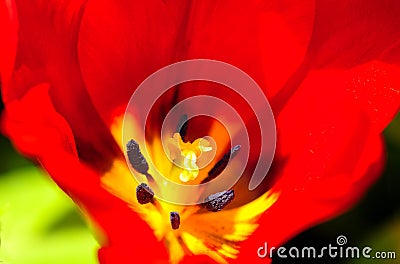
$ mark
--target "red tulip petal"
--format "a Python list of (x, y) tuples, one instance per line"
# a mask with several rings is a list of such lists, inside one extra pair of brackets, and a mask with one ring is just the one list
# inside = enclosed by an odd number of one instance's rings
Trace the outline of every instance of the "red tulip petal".
[(84, 7), (85, 1), (81, 0), (67, 1), (31, 1), (17, 0), (16, 5), (18, 13), (19, 26), (18, 31), (19, 39), (16, 62), (13, 79), (13, 83), (9, 86), (5, 86), (2, 92), (5, 103), (21, 98), (30, 88), (44, 82), (49, 83), (50, 87), (49, 93), (56, 109), (69, 123), (74, 134), (78, 151), (80, 158), (93, 164), (99, 169), (107, 169), (108, 165), (107, 161), (120, 154), (119, 149), (112, 138), (108, 127), (106, 127), (97, 114), (85, 89), (78, 66), (76, 45), (81, 14)]
[(302, 63), (310, 40), (314, 18), (314, 1), (275, 0), (271, 1), (247, 1), (245, 5), (240, 1), (221, 2), (213, 6), (203, 2), (192, 8), (192, 23), (188, 29), (190, 40), (190, 46), (187, 52), (189, 58), (203, 58), (219, 60), (229, 63), (243, 70), (253, 78), (264, 90), (267, 96), (272, 97), (287, 83), (289, 79)]
[[(383, 145), (381, 139), (375, 135), (375, 140), (370, 140), (362, 149), (360, 146), (358, 151), (361, 156), (356, 162), (354, 170), (350, 172), (337, 173), (329, 171), (320, 174), (316, 177), (311, 176), (305, 184), (299, 184), (296, 178), (290, 186), (287, 182), (297, 176), (301, 178), (304, 174), (303, 170), (297, 170), (299, 164), (293, 165), (290, 164), (280, 176), (288, 179), (285, 183), (281, 182), (279, 185), (287, 184), (284, 188), (277, 187), (276, 191), (281, 190), (282, 192), (280, 197), (277, 201), (260, 220), (260, 227), (252, 237), (242, 245), (242, 249), (238, 260), (257, 260), (257, 249), (267, 242), (269, 248), (278, 246), (305, 229), (324, 221), (343, 212), (356, 202), (381, 173), (383, 166)], [(337, 164), (324, 164), (330, 167)]]
[(298, 77), (293, 76), (289, 82), (271, 102), (276, 114), (278, 114), (287, 102), (293, 92), (301, 82), (301, 78), (306, 76), (308, 70), (317, 68), (321, 69), (325, 68), (330, 69), (347, 69), (367, 62), (373, 60), (379, 60), (388, 63), (400, 63), (400, 20), (397, 18), (400, 11), (400, 2), (396, 0), (386, 0), (382, 1), (368, 0), (337, 1), (327, 0), (316, 1), (315, 18), (313, 31), (305, 61), (303, 65), (305, 69), (297, 71)]
[(317, 67), (349, 67), (375, 59), (379, 59), (389, 62), (400, 63), (400, 20), (398, 16), (400, 12), (400, 2), (396, 0), (385, 0), (381, 1), (369, 0), (335, 1), (333, 0), (319, 0), (316, 4), (316, 14), (314, 27), (314, 31), (310, 45), (310, 55), (313, 59), (313, 65)]
[(306, 51), (312, 28), (313, 14), (313, 1), (298, 2), (293, 0), (277, 1), (247, 1), (245, 6), (241, 1), (218, 2), (214, 1), (189, 2), (184, 4), (178, 1), (136, 2), (125, 1), (123, 5), (114, 1), (104, 1), (88, 2), (83, 18), (79, 39), (79, 58), (83, 75), (92, 99), (106, 123), (111, 123), (117, 107), (125, 107), (135, 88), (148, 76), (160, 68), (174, 62), (186, 59), (197, 58), (215, 59), (225, 61), (243, 69), (260, 83), (270, 95), (275, 94), (300, 65)]
[(373, 126), (377, 132), (382, 132), (384, 128), (388, 125), (398, 112), (400, 108), (400, 59), (397, 64), (387, 64), (376, 61), (362, 65), (352, 70), (348, 71), (346, 77), (347, 81), (346, 85), (347, 91), (351, 93), (356, 104), (360, 106), (364, 112), (368, 114)]
[[(61, 145), (63, 150), (76, 155), (74, 138), (71, 130), (68, 124), (62, 116), (55, 111), (48, 93), (49, 88), (49, 84), (41, 84), (34, 87), (20, 100), (9, 102), (6, 106), (2, 122), (2, 128), (3, 132), (12, 139), (17, 148), (24, 154), (33, 157), (40, 157), (50, 153), (54, 153)], [(49, 142), (57, 142), (57, 146), (47, 143)]]
[(84, 12), (79, 39), (79, 58), (82, 71), (88, 90), (95, 105), (108, 124), (112, 123), (116, 109), (125, 108), (131, 95), (136, 87), (151, 73), (171, 62), (174, 55), (175, 41), (178, 37), (176, 29), (185, 12), (186, 3), (172, 8), (161, 1), (141, 2), (124, 1), (124, 4), (104, 0), (93, 2), (89, 1)]
[[(40, 160), (41, 164), (64, 191), (70, 195), (83, 209), (91, 218), (106, 236), (104, 241), (100, 241), (103, 247), (99, 251), (99, 260), (101, 264), (116, 263), (131, 263), (140, 260), (147, 260), (156, 263), (160, 260), (164, 260), (168, 259), (168, 255), (163, 243), (157, 240), (152, 229), (123, 201), (112, 195), (101, 187), (100, 176), (95, 172), (83, 164), (75, 157), (67, 153), (58, 152), (58, 154), (44, 157)], [(68, 164), (67, 168), (63, 164)]]
[[(277, 246), (307, 227), (318, 223), (342, 212), (355, 203), (379, 175), (383, 167), (383, 145), (379, 134), (398, 110), (400, 105), (399, 88), (399, 68), (394, 66), (381, 63), (371, 63), (346, 71), (312, 71), (288, 103), (278, 118), (278, 156), (283, 159), (282, 168), (273, 189), (281, 192), (279, 199), (263, 217), (260, 222), (261, 226), (250, 240), (244, 243), (242, 257), (256, 256), (257, 249), (266, 241), (271, 246)], [(387, 104), (381, 104), (384, 99)]]
[[(61, 64), (61, 61), (57, 61), (57, 56), (60, 57), (67, 53), (66, 57), (70, 57), (67, 61), (73, 60), (73, 56), (69, 51), (74, 48), (72, 44), (74, 32), (77, 32), (76, 18), (79, 17), (79, 9), (83, 1), (66, 1), (62, 3), (58, 1), (51, 1), (45, 2), (37, 0), (30, 1), (18, 0), (15, 3), (15, 14), (18, 15), (18, 36), (19, 34), (17, 55), (15, 69), (18, 70), (21, 66), (25, 66), (34, 71), (38, 71), (35, 75), (41, 75), (42, 79), (46, 71), (46, 64), (52, 63)], [(22, 97), (26, 90), (32, 87), (32, 80), (18, 80), (25, 82), (10, 90), (5, 91), (3, 96), (5, 101), (10, 101)], [(35, 84), (41, 83), (37, 78)]]
[[(90, 179), (86, 185), (85, 179), (79, 173), (73, 173), (70, 169), (76, 167), (71, 165), (61, 166), (61, 164), (68, 164), (63, 158), (58, 155), (64, 153), (74, 159), (78, 160), (76, 151), (74, 138), (71, 129), (66, 121), (54, 108), (48, 93), (49, 88), (48, 84), (41, 84), (30, 89), (26, 95), (20, 100), (13, 101), (7, 104), (2, 119), (2, 130), (13, 142), (17, 149), (24, 154), (33, 158), (37, 158), (41, 161), (50, 159), (54, 161), (54, 165), (46, 165), (49, 166), (60, 166), (60, 169), (66, 177), (59, 177), (59, 172), (54, 174), (54, 179), (67, 191), (75, 190), (81, 194), (89, 193), (88, 186)], [(98, 179), (94, 182), (99, 186), (100, 181)], [(77, 184), (78, 182), (83, 184)]]
[[(146, 223), (123, 202), (106, 191), (101, 187), (100, 176), (90, 168), (86, 166), (77, 158), (74, 140), (71, 129), (63, 117), (57, 113), (48, 94), (49, 87), (46, 83), (30, 89), (22, 99), (8, 103), (6, 107), (2, 122), (2, 130), (11, 138), (18, 149), (25, 154), (39, 159), (41, 165), (45, 168), (60, 187), (80, 204), (83, 208), (102, 229), (107, 235), (107, 241), (103, 242), (110, 247), (126, 251), (126, 255), (131, 256), (131, 260), (143, 253), (147, 252), (149, 257), (160, 258), (168, 258), (165, 250), (156, 239), (152, 231)], [(151, 250), (155, 247), (159, 248), (156, 253)]]
[(2, 36), (2, 40), (0, 42), (0, 79), (3, 86), (9, 83), (11, 77), (14, 64), (15, 57), (17, 44), (17, 23), (15, 5), (14, 1), (0, 1), (0, 23), (2, 26), (0, 29), (0, 36)]

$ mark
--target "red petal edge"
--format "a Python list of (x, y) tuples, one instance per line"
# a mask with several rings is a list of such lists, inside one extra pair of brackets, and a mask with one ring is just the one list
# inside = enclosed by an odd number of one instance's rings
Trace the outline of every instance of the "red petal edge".
[[(77, 158), (72, 132), (64, 118), (55, 111), (48, 93), (49, 85), (41, 84), (30, 89), (22, 99), (8, 103), (2, 120), (2, 131), (11, 138), (15, 145), (23, 154), (33, 157), (37, 157), (42, 166), (47, 170), (57, 184), (77, 202), (91, 217), (94, 221), (107, 234), (107, 241), (103, 241), (105, 248), (99, 252), (101, 263), (126, 263), (130, 260), (167, 259), (167, 254), (164, 247), (157, 241), (152, 230), (126, 204), (103, 189), (100, 184), (100, 176)], [(105, 251), (110, 252), (112, 257), (112, 262), (101, 253)]]
[(372, 62), (347, 70), (312, 70), (283, 110), (277, 120), (279, 142), (277, 156), (284, 160), (278, 181), (273, 185), (273, 190), (281, 193), (279, 199), (261, 219), (259, 228), (253, 236), (243, 244), (239, 259), (249, 259), (257, 260), (257, 250), (266, 241), (270, 247), (278, 246), (306, 228), (319, 223), (345, 211), (357, 201), (382, 172), (384, 161), (384, 149), (380, 133), (398, 111), (400, 103), (400, 70), (398, 66), (376, 62)]

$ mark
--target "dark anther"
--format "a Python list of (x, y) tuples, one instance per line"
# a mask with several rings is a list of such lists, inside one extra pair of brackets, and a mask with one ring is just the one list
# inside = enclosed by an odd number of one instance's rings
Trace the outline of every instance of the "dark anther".
[(132, 167), (137, 171), (140, 173), (147, 175), (148, 169), (149, 171), (149, 166), (145, 158), (141, 152), (139, 146), (139, 145), (136, 141), (132, 139), (126, 144), (128, 158)]
[(228, 164), (230, 159), (232, 159), (237, 153), (240, 149), (241, 147), (240, 145), (236, 145), (223, 156), (222, 159), (217, 162), (212, 169), (208, 172), (208, 176), (201, 182), (203, 183), (208, 182), (214, 179), (219, 175), (221, 174)]
[(145, 183), (141, 183), (136, 189), (136, 193), (137, 199), (140, 204), (145, 204), (149, 203), (153, 201), (154, 193), (149, 186)]
[(183, 114), (180, 119), (176, 131), (177, 129), (177, 133), (178, 131), (180, 135), (182, 139), (182, 141), (186, 142), (185, 137), (187, 133), (188, 125), (188, 118), (187, 114)]
[(216, 212), (220, 211), (224, 208), (233, 200), (235, 196), (234, 194), (234, 190), (227, 190), (229, 191), (225, 191), (210, 195), (205, 200), (205, 208), (209, 211)]
[(176, 230), (177, 229), (179, 228), (180, 224), (180, 216), (178, 212), (170, 212), (170, 221), (172, 229)]

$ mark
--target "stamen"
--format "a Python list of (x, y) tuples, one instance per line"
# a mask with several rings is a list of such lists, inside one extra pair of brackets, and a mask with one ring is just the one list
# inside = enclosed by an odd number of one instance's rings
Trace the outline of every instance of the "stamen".
[(172, 229), (176, 230), (177, 229), (179, 228), (180, 224), (180, 216), (178, 212), (170, 212), (170, 221)]
[(142, 174), (147, 175), (148, 174), (149, 166), (145, 158), (141, 152), (139, 146), (139, 145), (136, 141), (132, 139), (126, 144), (128, 158), (132, 167), (137, 171)]
[(235, 156), (240, 149), (241, 147), (240, 145), (236, 145), (223, 156), (222, 159), (217, 162), (212, 169), (208, 172), (208, 176), (201, 182), (203, 183), (208, 182), (214, 179), (219, 175), (221, 174), (228, 164), (230, 160), (231, 159)]
[(234, 190), (227, 190), (229, 191), (225, 191), (210, 195), (205, 200), (205, 208), (209, 211), (216, 212), (220, 211), (224, 208), (233, 200), (235, 196), (234, 194)]
[(136, 189), (136, 193), (137, 201), (141, 204), (146, 204), (152, 202), (153, 202), (154, 193), (150, 187), (145, 183), (141, 183)]
[(183, 114), (180, 119), (176, 130), (180, 135), (182, 139), (183, 142), (186, 142), (185, 135), (186, 137), (188, 126), (188, 118), (187, 114)]

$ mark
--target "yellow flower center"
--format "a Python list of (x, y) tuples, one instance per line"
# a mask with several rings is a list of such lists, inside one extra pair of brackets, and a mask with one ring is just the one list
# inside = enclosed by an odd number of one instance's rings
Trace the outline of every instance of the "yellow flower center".
[(179, 133), (175, 133), (171, 139), (169, 147), (170, 147), (170, 153), (171, 158), (175, 160), (182, 169), (179, 175), (180, 180), (185, 183), (195, 180), (199, 174), (199, 168), (197, 162), (202, 153), (213, 151), (210, 143), (207, 139), (201, 138), (196, 140), (192, 143), (188, 142), (183, 142), (181, 135)]
[[(228, 206), (222, 210), (210, 211), (203, 204), (193, 205), (178, 205), (159, 200), (155, 197), (151, 202), (144, 204), (139, 203), (135, 193), (139, 184), (148, 183), (148, 179), (139, 172), (133, 177), (125, 160), (117, 159), (110, 170), (102, 176), (102, 182), (105, 189), (126, 202), (152, 228), (157, 239), (164, 242), (170, 253), (170, 263), (178, 263), (186, 254), (207, 255), (218, 263), (227, 263), (227, 259), (236, 257), (239, 251), (239, 242), (244, 240), (254, 232), (258, 225), (256, 220), (276, 201), (278, 194), (269, 192), (265, 193), (251, 202), (241, 206)], [(149, 165), (148, 174), (152, 175), (157, 170), (165, 177), (175, 182), (183, 184), (199, 184), (206, 179), (211, 168), (215, 167), (224, 154), (221, 150), (216, 150), (215, 142), (205, 138), (200, 138), (190, 142), (184, 142), (178, 132), (166, 141), (166, 154), (160, 138), (154, 138), (148, 148), (150, 155), (143, 154), (146, 160), (152, 159), (152, 164), (157, 164), (157, 169)], [(113, 134), (122, 149), (126, 142), (122, 142), (121, 137), (122, 118), (117, 118), (111, 128)], [(133, 118), (125, 118), (123, 122), (129, 122), (130, 132), (133, 138), (140, 133)], [(165, 182), (157, 182), (160, 193), (169, 193), (173, 192)], [(235, 169), (235, 163), (231, 162), (226, 169)], [(210, 130), (211, 134), (215, 131), (221, 131), (217, 126)], [(144, 181), (137, 182), (138, 177)], [(210, 135), (216, 139), (217, 135)]]

